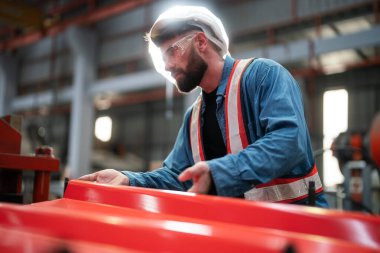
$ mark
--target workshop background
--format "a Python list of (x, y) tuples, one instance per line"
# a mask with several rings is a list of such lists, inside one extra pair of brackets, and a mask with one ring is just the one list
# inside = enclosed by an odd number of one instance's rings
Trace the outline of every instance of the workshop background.
[[(155, 71), (148, 52), (144, 36), (160, 13), (171, 6), (188, 4), (206, 6), (222, 20), (230, 39), (230, 53), (235, 58), (261, 57), (273, 59), (284, 65), (296, 78), (303, 92), (306, 119), (309, 127), (318, 168), (326, 189), (328, 200), (332, 208), (345, 209), (376, 213), (380, 212), (379, 170), (374, 163), (369, 151), (370, 133), (376, 114), (380, 112), (380, 0), (250, 0), (177, 1), (61, 0), (35, 0), (21, 1), (1, 0), (0, 5), (0, 116), (17, 115), (21, 116), (22, 154), (34, 154), (37, 146), (49, 146), (53, 148), (55, 157), (60, 160), (60, 172), (52, 174), (50, 199), (62, 196), (64, 177), (74, 178), (105, 168), (121, 170), (146, 171), (158, 168), (172, 148), (186, 109), (193, 103), (198, 91), (186, 95), (178, 93), (176, 88)], [(27, 193), (34, 176), (31, 172), (24, 172), (23, 190)]]

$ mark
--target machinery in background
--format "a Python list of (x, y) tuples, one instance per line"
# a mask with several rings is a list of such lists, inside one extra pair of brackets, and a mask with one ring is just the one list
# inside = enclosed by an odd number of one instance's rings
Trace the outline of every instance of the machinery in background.
[(30, 170), (34, 171), (33, 202), (38, 202), (48, 200), (50, 184), (50, 172), (59, 171), (59, 160), (54, 157), (52, 148), (48, 147), (37, 147), (35, 150), (35, 156), (29, 156), (20, 154), (21, 150), (21, 136), (20, 132), (21, 124), (21, 118), (14, 116), (6, 116), (0, 119), (0, 201), (23, 203), (22, 184), (22, 172), (25, 170)]
[(380, 171), (380, 111), (375, 117), (372, 123), (370, 134), (370, 144), (371, 156), (377, 167)]
[(343, 201), (343, 208), (346, 210), (356, 210), (379, 213), (380, 191), (379, 183), (375, 180), (379, 178), (380, 168), (380, 113), (378, 113), (374, 119), (369, 133), (354, 131), (347, 131), (340, 134), (334, 141), (331, 147), (334, 156), (338, 159), (339, 167), (344, 177), (343, 192), (344, 196)]

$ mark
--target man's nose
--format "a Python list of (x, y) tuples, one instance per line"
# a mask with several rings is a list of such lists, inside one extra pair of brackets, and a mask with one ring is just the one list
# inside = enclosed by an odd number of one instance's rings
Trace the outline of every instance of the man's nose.
[(165, 70), (171, 72), (169, 71), (173, 70), (175, 65), (171, 59), (167, 59), (165, 62)]

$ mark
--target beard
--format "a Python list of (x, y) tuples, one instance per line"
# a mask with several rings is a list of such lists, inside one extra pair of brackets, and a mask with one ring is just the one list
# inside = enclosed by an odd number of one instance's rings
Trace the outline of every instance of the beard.
[(175, 72), (182, 74), (183, 78), (181, 79), (176, 80), (177, 82), (176, 86), (180, 92), (182, 92), (186, 93), (191, 91), (197, 87), (200, 83), (208, 67), (207, 63), (199, 56), (192, 44), (187, 67), (184, 71), (180, 69)]

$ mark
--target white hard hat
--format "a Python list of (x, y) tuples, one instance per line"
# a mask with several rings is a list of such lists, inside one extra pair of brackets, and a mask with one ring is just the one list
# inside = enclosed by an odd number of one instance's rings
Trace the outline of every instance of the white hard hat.
[(184, 33), (191, 30), (200, 30), (204, 32), (207, 38), (215, 44), (220, 50), (223, 57), (228, 54), (229, 39), (228, 38), (222, 22), (211, 12), (207, 8), (198, 6), (175, 6), (166, 11), (159, 16), (146, 37), (149, 43), (149, 52), (152, 58), (152, 60), (157, 71), (170, 81), (174, 83), (176, 82), (171, 76), (169, 72), (165, 71), (165, 67), (159, 47), (160, 43), (165, 39), (178, 34)]

